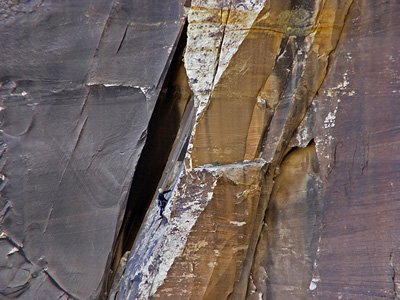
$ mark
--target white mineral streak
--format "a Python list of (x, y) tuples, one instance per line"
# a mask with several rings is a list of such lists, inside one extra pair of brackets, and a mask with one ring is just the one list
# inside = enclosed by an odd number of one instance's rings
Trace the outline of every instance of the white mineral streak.
[(28, 94), (27, 93), (26, 91), (22, 91), (21, 93), (11, 93), (10, 96), (20, 96), (24, 97)]
[[(209, 103), (212, 90), (223, 74), (232, 58), (239, 48), (265, 4), (265, 0), (246, 0), (234, 1), (236, 4), (231, 4), (232, 0), (193, 0), (188, 15), (188, 21), (187, 44), (184, 57), (184, 62), (189, 82), (190, 87), (193, 93), (196, 110), (196, 123), (192, 131), (191, 136), (195, 135), (197, 122), (205, 110)], [(190, 141), (186, 157), (188, 163), (187, 167), (191, 170), (192, 166), (191, 156), (192, 141)]]
[(208, 102), (214, 79), (215, 71), (217, 67), (219, 53), (223, 35), (224, 28), (221, 17), (221, 11), (223, 7), (219, 1), (215, 0), (204, 1), (198, 0), (192, 1), (191, 8), (188, 15), (188, 21), (187, 44), (184, 57), (184, 61), (189, 83), (194, 95), (195, 106), (197, 110), (197, 116), (202, 112)]
[(307, 146), (313, 137), (313, 132), (312, 128), (315, 124), (314, 123), (314, 114), (316, 110), (315, 102), (312, 102), (310, 108), (307, 113), (305, 118), (304, 118), (296, 131), (295, 136), (294, 146), (300, 147), (303, 148)]
[[(158, 215), (158, 209), (154, 206), (149, 215), (145, 224), (144, 232), (147, 232), (146, 240), (143, 240), (139, 246), (138, 253), (151, 254), (143, 261), (143, 265), (139, 269), (141, 273), (141, 281), (139, 285), (139, 299), (145, 299), (155, 294), (157, 290), (163, 283), (169, 270), (177, 257), (181, 255), (184, 249), (188, 237), (193, 227), (204, 209), (213, 196), (213, 191), (219, 177), (214, 177), (213, 183), (208, 186), (208, 189), (200, 189), (196, 192), (191, 194), (191, 201), (185, 205), (181, 202), (185, 197), (179, 193), (179, 189), (175, 189), (165, 211), (165, 215), (168, 219), (169, 223), (158, 228), (160, 221), (156, 222)], [(171, 214), (171, 207), (176, 204), (183, 209), (173, 216)], [(182, 172), (177, 185), (183, 188), (183, 195), (186, 192), (186, 186), (181, 183), (184, 173)], [(193, 170), (184, 175), (194, 177), (199, 176), (199, 170)], [(149, 249), (151, 244), (154, 244), (154, 248)], [(154, 263), (158, 264), (156, 272)]]
[(227, 164), (219, 165), (205, 165), (194, 168), (193, 170), (201, 171), (202, 170), (206, 170), (212, 174), (220, 176), (223, 175), (225, 176), (237, 184), (238, 184), (242, 181), (243, 173), (243, 168), (249, 167), (253, 167), (262, 168), (266, 163), (265, 159), (260, 158), (255, 160), (247, 160), (236, 163)]
[(14, 247), (6, 254), (9, 255), (10, 255), (19, 251), (20, 250), (16, 247)]
[(324, 121), (324, 128), (333, 128), (335, 125), (336, 115), (337, 111), (337, 107), (336, 107), (333, 112), (329, 112)]
[[(336, 116), (339, 108), (339, 104), (341, 101), (340, 97), (345, 96), (352, 96), (356, 93), (348, 88), (350, 83), (348, 78), (348, 74), (346, 71), (343, 75), (343, 80), (334, 87), (330, 88), (325, 91), (326, 99), (325, 98), (326, 107), (331, 108), (327, 113), (323, 122), (323, 128), (326, 133), (322, 136), (325, 138), (316, 138), (316, 145), (317, 155), (320, 157), (322, 153), (326, 153), (322, 158), (330, 160), (332, 153), (328, 150), (332, 148), (332, 144), (334, 140), (332, 133), (332, 131), (336, 124)], [(327, 167), (330, 168), (330, 163)]]
[(320, 278), (318, 277), (313, 277), (310, 283), (309, 288), (310, 291), (314, 291), (317, 287), (318, 282), (320, 282)]
[(311, 140), (310, 139), (311, 134), (308, 127), (300, 127), (296, 134), (296, 139), (298, 143), (299, 147), (304, 147), (307, 145), (307, 141)]
[(230, 220), (230, 224), (237, 226), (240, 226), (238, 227), (243, 226), (247, 223), (245, 222), (231, 221)]
[[(240, 184), (243, 173), (243, 168), (254, 168), (261, 169), (265, 164), (265, 160), (248, 161), (240, 164), (230, 164), (219, 166), (203, 166), (188, 170), (182, 172), (178, 181), (177, 186), (174, 190), (164, 213), (169, 223), (162, 225), (158, 219), (158, 210), (156, 206), (153, 206), (148, 215), (141, 231), (146, 233), (139, 245), (135, 246), (136, 252), (141, 254), (143, 260), (140, 264), (135, 275), (141, 277), (137, 297), (141, 299), (151, 298), (165, 281), (168, 272), (171, 268), (176, 258), (182, 255), (184, 249), (193, 227), (208, 204), (212, 199), (214, 195), (214, 190), (220, 177), (225, 176), (235, 181)], [(204, 174), (208, 174), (213, 181), (209, 183), (200, 184), (193, 190), (193, 184), (190, 184), (191, 190), (187, 192), (187, 186), (183, 179), (189, 177), (194, 179), (201, 178)], [(232, 221), (231, 224), (237, 226), (244, 226), (247, 222)], [(207, 245), (207, 241), (199, 241), (197, 246), (199, 249)], [(218, 249), (214, 254), (219, 255)]]
[(213, 88), (219, 80), (250, 30), (259, 13), (264, 6), (266, 0), (247, 0), (235, 1), (235, 4), (231, 4), (232, 1), (222, 0), (194, 0), (188, 15), (189, 26), (188, 27), (188, 37), (184, 60), (190, 86), (194, 94), (195, 105), (197, 109), (196, 116), (199, 117), (207, 106)]

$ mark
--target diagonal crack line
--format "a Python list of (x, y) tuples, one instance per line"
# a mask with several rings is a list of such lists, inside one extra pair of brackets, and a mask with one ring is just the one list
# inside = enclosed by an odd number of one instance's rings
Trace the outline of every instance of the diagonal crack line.
[(68, 168), (71, 164), (72, 162), (72, 158), (82, 137), (84, 129), (87, 123), (88, 117), (89, 116), (86, 116), (80, 129), (76, 140), (72, 149), (72, 150), (69, 155), (67, 153), (67, 162), (63, 170), (60, 178), (58, 182), (57, 191), (62, 182), (66, 172)]
[(70, 158), (71, 160), (72, 156), (76, 149), (83, 135), (83, 132), (86, 125), (87, 124), (88, 116), (86, 116), (80, 129), (79, 128), (79, 133), (73, 148), (71, 154), (70, 153)]
[(354, 0), (352, 0), (350, 4), (343, 20), (343, 23), (336, 42), (332, 50), (327, 54), (328, 58), (326, 67), (325, 68), (325, 73), (322, 79), (320, 84), (316, 90), (317, 91), (316, 94), (318, 94), (318, 92), (323, 84), (328, 74), (331, 64), (332, 57), (336, 50), (338, 45), (339, 45), (348, 17), (349, 16), (351, 11), (354, 4)]
[(126, 37), (128, 29), (130, 25), (129, 23), (128, 23), (125, 28), (122, 38), (115, 54), (118, 54), (120, 50), (121, 49)]
[(47, 270), (42, 271), (47, 275), (52, 283), (59, 289), (66, 294), (66, 295), (74, 300), (78, 300), (78, 298), (74, 296), (70, 293), (64, 288), (58, 282)]
[(223, 15), (223, 7), (221, 7), (221, 25), (223, 25), (222, 35), (220, 45), (219, 45), (216, 59), (217, 63), (214, 71), (212, 83), (212, 87), (216, 86), (215, 85), (215, 82), (216, 76), (218, 72), (220, 61), (221, 57), (220, 59), (223, 43), (225, 38), (226, 28), (228, 23), (231, 10), (231, 4), (232, 6), (231, 0), (229, 1), (228, 10), (226, 21), (224, 24)]
[(90, 94), (91, 89), (89, 86), (88, 90), (87, 94), (86, 94), (81, 106), (80, 110), (80, 114), (81, 116), (87, 104), (88, 99)]
[(44, 234), (46, 233), (47, 229), (53, 213), (54, 207), (54, 202), (53, 202), (49, 211), (48, 215), (46, 219), (46, 222), (42, 232)]
[(86, 83), (89, 81), (91, 73), (95, 71), (95, 66), (93, 66), (93, 62), (94, 62), (96, 57), (97, 57), (100, 45), (101, 42), (104, 36), (109, 23), (110, 23), (110, 17), (114, 7), (114, 4), (115, 0), (112, 0), (110, 6), (107, 17), (102, 28), (101, 34), (93, 54), (91, 60), (86, 76), (85, 83)]
[(99, 49), (100, 44), (105, 34), (107, 27), (107, 26), (110, 22), (110, 19), (112, 11), (114, 7), (114, 4), (115, 0), (113, 0), (111, 3), (110, 10), (109, 10), (107, 18), (103, 26), (101, 34), (94, 53), (93, 58), (96, 57), (97, 53)]
[(25, 252), (23, 248), (23, 245), (20, 244), (11, 237), (7, 235), (8, 236), (3, 237), (3, 239), (5, 239), (11, 244), (18, 249), (18, 252), (26, 261), (27, 262), (32, 265), (35, 265), (28, 257)]

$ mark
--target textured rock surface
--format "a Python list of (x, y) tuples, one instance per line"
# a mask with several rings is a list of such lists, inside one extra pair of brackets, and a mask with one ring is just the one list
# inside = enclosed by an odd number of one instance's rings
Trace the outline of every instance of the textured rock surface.
[(398, 116), (397, 105), (400, 82), (398, 71), (399, 43), (399, 19), (395, 16), (400, 10), (399, 1), (342, 0), (244, 1), (194, 0), (190, 11), (185, 63), (196, 111), (194, 124), (184, 166), (173, 186), (175, 191), (167, 208), (168, 221), (156, 219), (157, 210), (152, 206), (138, 235), (121, 281), (118, 299), (152, 298), (191, 299), (397, 299), (399, 294), (397, 270), (399, 257), (398, 202), (398, 169), (399, 163), (397, 141)]
[[(368, 0), (226, 0), (76, 1), (1, 1), (0, 6), (0, 119), (1, 123), (0, 223), (0, 292), (2, 296), (26, 299), (95, 299), (101, 290), (109, 289), (112, 278), (107, 270), (111, 262), (118, 275), (108, 296), (112, 299), (398, 299), (400, 294), (398, 271), (400, 258), (399, 203), (399, 113), (400, 77), (399, 73), (400, 37), (400, 1)], [(183, 28), (183, 2), (190, 3), (183, 67), (178, 59), (169, 67), (177, 40)], [(160, 176), (159, 186), (173, 189), (163, 220), (154, 203), (149, 206)], [(171, 75), (171, 88), (162, 88), (168, 71)], [(161, 177), (161, 169), (169, 153), (168, 163)]]
[(319, 155), (321, 163), (329, 155), (329, 174), (326, 175), (325, 204), (320, 235), (319, 249), (315, 263), (314, 280), (318, 282), (314, 292), (317, 298), (367, 299), (390, 298), (397, 299), (399, 295), (399, 279), (397, 275), (400, 243), (398, 226), (399, 206), (398, 198), (399, 184), (398, 126), (399, 122), (398, 105), (400, 81), (398, 63), (400, 49), (398, 28), (400, 24), (397, 14), (400, 10), (400, 3), (396, 1), (354, 1), (347, 19), (339, 44), (331, 61), (331, 67), (316, 99), (319, 113), (314, 127)]
[(99, 294), (111, 256), (113, 243), (119, 231), (134, 170), (146, 138), (147, 127), (183, 24), (182, 0), (114, 1), (110, 0), (94, 1), (7, 1), (0, 2), (0, 105), (1, 135), (0, 264), (0, 295), (7, 297), (18, 297), (22, 299), (95, 299)]
[(296, 149), (289, 154), (281, 164), (280, 173), (276, 178), (265, 218), (265, 224), (262, 230), (254, 259), (251, 280), (253, 289), (249, 291), (248, 299), (259, 299), (259, 292), (267, 299), (304, 299), (308, 298), (307, 292), (312, 274), (313, 263), (315, 259), (318, 241), (318, 231), (314, 230), (319, 226), (322, 206), (321, 187), (319, 176), (318, 162), (314, 143), (303, 149), (301, 148)]
[(129, 275), (124, 278), (121, 285), (122, 290), (116, 299), (144, 299), (150, 297), (169, 298), (174, 299), (203, 298), (218, 299), (227, 297), (234, 287), (234, 282), (240, 278), (242, 264), (246, 256), (252, 229), (255, 223), (253, 217), (256, 214), (261, 191), (261, 179), (264, 162), (260, 161), (241, 165), (227, 165), (223, 167), (208, 167), (195, 169), (182, 173), (171, 201), (172, 205), (166, 215), (169, 221), (159, 219), (155, 207), (151, 211), (134, 246), (127, 268)]

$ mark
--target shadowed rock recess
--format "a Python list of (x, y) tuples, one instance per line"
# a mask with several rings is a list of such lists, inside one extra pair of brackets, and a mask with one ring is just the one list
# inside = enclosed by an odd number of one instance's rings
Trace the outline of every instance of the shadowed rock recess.
[[(172, 89), (167, 91), (167, 74), (185, 22), (182, 0), (123, 0), (119, 1), (105, 0), (88, 1), (84, 0), (57, 1), (43, 0), (19, 1), (0, 1), (0, 145), (1, 149), (0, 246), (0, 299), (97, 299), (114, 273), (110, 271), (113, 254), (120, 255), (112, 248), (117, 248), (120, 229), (127, 205), (128, 194), (136, 194), (130, 187), (133, 177), (138, 177), (136, 170), (143, 170), (141, 159), (146, 143), (154, 139), (154, 125), (166, 123), (154, 117), (167, 101), (171, 104), (162, 113), (164, 120), (169, 119), (169, 128), (162, 132), (164, 144), (151, 152), (159, 154), (151, 176), (162, 176), (163, 160), (174, 139), (183, 105), (173, 98)], [(140, 208), (144, 199), (139, 197), (136, 201)]]
[[(400, 263), (400, 56), (400, 2), (396, 0), (184, 0), (15, 1), (7, 0), (0, 3), (0, 293), (6, 299), (279, 299), (400, 299), (400, 281), (397, 273)], [(172, 189), (163, 218), (159, 218), (155, 198), (158, 187)]]

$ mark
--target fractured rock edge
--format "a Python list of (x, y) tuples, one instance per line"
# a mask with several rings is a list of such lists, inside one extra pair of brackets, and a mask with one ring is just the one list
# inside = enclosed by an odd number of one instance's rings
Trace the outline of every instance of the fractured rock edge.
[[(154, 206), (149, 212), (148, 217), (142, 227), (141, 232), (133, 248), (133, 252), (127, 266), (131, 273), (125, 278), (126, 282), (136, 278), (137, 282), (137, 288), (131, 288), (125, 296), (142, 299), (153, 295), (166, 293), (170, 287), (163, 282), (169, 279), (168, 275), (175, 266), (183, 263), (175, 260), (182, 256), (184, 249), (188, 250), (187, 240), (190, 239), (194, 227), (198, 226), (199, 220), (211, 202), (215, 202), (214, 197), (216, 197), (215, 191), (219, 189), (222, 181), (227, 181), (235, 185), (243, 185), (243, 167), (254, 173), (259, 173), (266, 163), (261, 160), (238, 165), (216, 166), (206, 166), (182, 172), (173, 194), (165, 212), (168, 223), (158, 219), (157, 210)], [(234, 226), (241, 225), (243, 221), (232, 222), (227, 226)], [(185, 263), (191, 262), (189, 257)], [(252, 184), (258, 184), (259, 180)], [(196, 276), (188, 276), (195, 279)], [(179, 266), (176, 271), (180, 272)]]
[[(263, 224), (263, 220), (268, 207), (268, 202), (274, 186), (274, 179), (281, 163), (286, 154), (293, 145), (289, 144), (295, 134), (296, 130), (304, 119), (312, 100), (322, 83), (328, 71), (329, 66), (327, 63), (329, 56), (334, 50), (340, 37), (340, 33), (336, 37), (336, 42), (332, 47), (328, 47), (325, 53), (321, 54), (317, 52), (320, 57), (326, 57), (322, 60), (321, 65), (318, 69), (318, 77), (313, 79), (309, 87), (310, 93), (305, 90), (299, 90), (295, 89), (286, 91), (292, 98), (292, 108), (285, 112), (286, 116), (284, 123), (272, 124), (272, 129), (275, 129), (275, 135), (270, 127), (263, 142), (262, 157), (264, 158), (263, 169), (268, 161), (267, 167), (261, 172), (264, 179), (260, 180), (260, 201), (257, 210), (256, 227), (252, 232), (251, 242), (248, 244), (244, 260), (247, 264), (240, 273), (239, 277), (235, 277), (234, 284), (226, 290), (228, 290), (226, 295), (240, 298), (244, 298), (247, 290), (248, 282), (251, 277), (250, 265), (253, 260), (261, 230)], [(189, 221), (189, 227), (185, 227), (183, 240), (185, 241), (180, 246), (171, 242), (167, 237), (173, 233), (173, 227), (161, 235), (154, 235), (153, 239), (147, 239), (147, 244), (154, 240), (158, 243), (160, 238), (164, 239), (164, 244), (167, 249), (166, 261), (163, 263), (164, 255), (157, 256), (160, 250), (155, 251), (154, 255), (150, 253), (151, 256), (145, 259), (154, 261), (142, 266), (137, 266), (135, 275), (129, 275), (133, 281), (137, 280), (139, 286), (132, 292), (128, 294), (132, 297), (137, 296), (151, 296), (149, 295), (171, 297), (176, 294), (173, 286), (168, 286), (168, 280), (176, 277), (169, 274), (176, 272), (172, 269), (179, 263), (174, 263), (178, 257), (182, 256), (185, 250), (190, 251), (185, 248), (190, 233), (198, 222)], [(200, 176), (199, 170), (208, 171), (224, 170), (234, 165), (239, 168), (248, 162), (241, 163), (239, 159), (236, 162), (226, 163), (216, 166), (213, 161), (208, 162), (214, 165), (208, 166), (206, 162), (199, 165), (187, 164), (187, 170), (183, 173), (190, 177), (195, 174)], [(211, 200), (208, 195), (198, 194), (205, 198), (199, 202), (201, 198), (196, 198), (197, 200), (188, 199), (188, 205), (183, 209), (188, 209), (188, 207), (193, 201), (194, 205), (194, 213), (189, 216), (200, 218), (210, 203)], [(179, 221), (171, 224), (177, 227), (182, 226), (181, 221), (188, 221), (173, 215), (178, 209), (177, 196), (185, 195), (175, 191), (171, 201), (172, 205), (167, 209), (168, 216), (172, 217), (172, 220)], [(305, 63), (304, 70), (300, 72), (300, 81), (309, 79), (309, 73), (313, 73), (313, 68), (311, 63), (311, 70), (307, 65), (307, 56), (302, 57), (298, 57), (300, 63)], [(310, 35), (312, 39), (307, 43), (308, 47), (305, 52), (314, 51), (313, 48), (315, 40), (324, 38), (319, 36), (320, 32), (317, 27), (313, 32), (315, 33)], [(201, 113), (197, 115), (196, 125), (201, 121), (204, 116), (211, 107), (207, 104)], [(344, 24), (351, 2), (347, 1), (345, 7), (347, 4), (347, 9), (343, 19), (338, 18), (342, 29)], [(213, 295), (213, 291), (209, 290), (203, 286), (199, 287), (204, 289), (202, 296)], [(153, 276), (151, 285), (147, 282), (143, 283), (143, 271), (147, 272), (145, 276), (148, 280)], [(218, 180), (214, 178), (213, 185), (208, 188), (212, 194), (218, 185), (214, 185)], [(187, 157), (190, 161), (193, 148), (193, 143), (190, 144)], [(156, 268), (159, 263), (158, 275), (151, 274), (151, 269)], [(303, 99), (302, 107), (299, 111), (298, 106), (297, 99)], [(175, 246), (179, 251), (171, 254), (170, 246)], [(149, 218), (153, 218), (157, 211), (149, 212)], [(310, 134), (303, 138), (308, 141), (314, 137)], [(268, 140), (278, 138), (277, 143), (269, 143)], [(309, 142), (302, 141), (298, 144), (303, 147)], [(151, 232), (150, 227), (143, 227), (143, 232), (146, 232), (146, 228)], [(177, 188), (185, 186), (180, 182)], [(195, 129), (192, 136), (196, 136), (197, 133)], [(279, 114), (279, 102), (276, 109)], [(296, 57), (295, 55), (292, 62), (296, 62)], [(273, 146), (269, 149), (265, 149), (266, 146)], [(292, 76), (298, 77), (294, 71)], [(298, 63), (293, 63), (296, 68)], [(205, 207), (199, 206), (200, 202)], [(137, 253), (142, 253), (138, 248)], [(182, 215), (187, 217), (186, 212)], [(328, 1), (320, 3), (326, 4)], [(223, 198), (227, 201), (227, 196)], [(211, 86), (210, 82), (206, 83)], [(319, 12), (318, 16), (322, 15)], [(287, 122), (291, 123), (288, 126)], [(316, 59), (314, 57), (309, 59)], [(146, 233), (150, 236), (152, 234)], [(228, 175), (224, 173), (224, 176)]]

